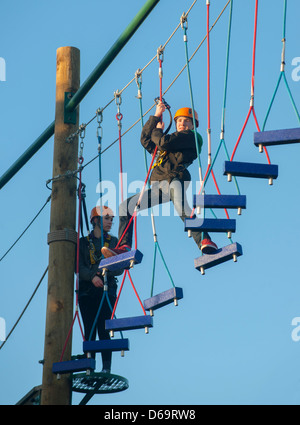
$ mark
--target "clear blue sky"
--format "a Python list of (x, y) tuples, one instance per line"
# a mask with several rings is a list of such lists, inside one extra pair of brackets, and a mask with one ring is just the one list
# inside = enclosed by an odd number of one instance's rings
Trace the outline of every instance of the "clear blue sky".
[[(176, 285), (183, 288), (184, 296), (178, 307), (168, 306), (156, 312), (153, 327), (147, 336), (143, 330), (124, 333), (130, 340), (130, 350), (122, 359), (118, 353), (113, 354), (113, 372), (127, 378), (131, 387), (120, 394), (95, 396), (89, 404), (198, 404), (300, 404), (300, 343), (292, 339), (292, 320), (300, 315), (300, 293), (298, 263), (299, 217), (298, 175), (299, 161), (299, 144), (269, 148), (272, 163), (279, 165), (279, 177), (271, 187), (266, 180), (239, 179), (241, 193), (247, 195), (247, 208), (240, 217), (233, 210), (229, 217), (237, 219), (237, 230), (232, 239), (242, 245), (244, 253), (237, 263), (229, 262), (211, 269), (203, 276), (194, 268), (194, 259), (200, 255), (198, 248), (184, 231), (181, 221), (171, 209), (171, 217), (158, 216), (156, 220), (160, 245)], [(144, 3), (137, 0), (104, 2), (71, 0), (46, 2), (30, 1), (4, 4), (1, 11), (0, 54), (6, 65), (6, 81), (0, 81), (1, 152), (0, 171), (1, 176), (54, 119), (56, 55), (57, 47), (72, 45), (81, 50), (81, 83), (86, 79)], [(80, 108), (80, 122), (86, 122), (133, 78), (136, 70), (144, 67), (177, 26), (181, 15), (191, 6), (192, 0), (162, 0), (82, 102)], [(32, 388), (42, 383), (42, 366), (37, 362), (43, 358), (47, 287), (46, 278), (22, 320), (0, 352), (0, 404), (14, 404)], [(47, 234), (49, 230), (50, 209), (49, 204), (16, 246), (0, 263), (0, 317), (5, 318), (8, 333), (33, 291), (48, 263)], [(51, 194), (45, 183), (52, 175), (53, 137), (0, 192), (1, 206), (1, 257), (29, 223)], [(225, 128), (225, 142), (231, 154), (249, 109), (254, 13), (255, 1), (234, 1)], [(255, 111), (261, 127), (279, 76), (283, 19), (283, 0), (259, 0), (255, 84)], [(211, 122), (213, 155), (220, 140), (220, 134), (229, 11), (229, 6), (211, 33)], [(300, 78), (299, 22), (300, 6), (298, 0), (288, 0), (287, 16), (286, 77), (298, 108), (300, 104)], [(205, 140), (201, 158), (204, 170), (207, 165), (207, 137), (206, 42), (190, 64), (195, 106), (200, 116), (200, 132)], [(138, 247), (144, 254), (143, 263), (132, 270), (132, 277), (142, 300), (150, 296), (153, 248), (150, 216), (138, 218)], [(139, 123), (123, 139), (123, 169), (127, 172), (128, 184), (145, 178), (144, 155), (139, 140), (141, 127)], [(293, 128), (300, 126), (282, 81), (265, 129)], [(185, 63), (183, 32), (180, 28), (165, 49), (163, 87), (168, 87)], [(206, 2), (198, 0), (189, 15), (188, 38), (190, 55), (206, 34)], [(142, 85), (144, 110), (148, 109), (159, 94), (158, 63), (156, 59), (143, 73)], [(254, 121), (252, 115), (234, 159), (242, 161), (267, 162), (253, 145)], [(136, 82), (122, 93), (123, 131), (139, 118)], [(187, 75), (185, 70), (165, 96), (173, 111), (190, 103)], [(117, 312), (118, 318), (143, 314), (127, 279)], [(103, 122), (103, 148), (117, 139), (116, 105), (113, 101), (105, 110)], [(118, 183), (119, 157), (116, 144), (103, 155), (103, 179)], [(87, 204), (89, 211), (97, 202), (98, 168), (95, 162), (84, 170), (83, 180), (87, 186)], [(224, 151), (221, 149), (214, 171), (222, 194), (235, 194), (235, 188), (223, 174)], [(85, 163), (97, 154), (96, 125), (94, 121), (87, 128), (84, 150)], [(162, 292), (172, 286), (158, 257), (155, 292)], [(210, 19), (211, 25), (227, 2), (211, 0)], [(81, 353), (81, 337), (77, 323), (74, 328), (73, 354)], [(226, 234), (211, 235), (220, 247), (229, 244)], [(195, 193), (199, 167), (196, 161), (190, 168)], [(211, 178), (205, 193), (217, 193)], [(82, 397), (75, 394), (72, 401), (77, 405)], [(112, 232), (117, 235), (118, 223), (117, 218)], [(102, 366), (99, 358), (97, 370)]]

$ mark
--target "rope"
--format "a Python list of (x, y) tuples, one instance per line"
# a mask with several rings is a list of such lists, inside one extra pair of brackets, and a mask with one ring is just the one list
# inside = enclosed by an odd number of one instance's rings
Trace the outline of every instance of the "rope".
[(192, 110), (193, 120), (193, 125), (195, 130), (194, 135), (195, 133), (195, 143), (197, 155), (199, 171), (199, 174), (200, 182), (202, 182), (202, 169), (200, 157), (200, 153), (198, 143), (196, 128), (195, 112), (193, 95), (190, 71), (189, 62), (188, 48), (187, 39), (187, 18), (185, 14), (183, 14), (181, 18), (181, 25), (184, 32), (183, 41), (184, 39), (185, 52), (186, 60), (186, 64), (188, 79), (190, 98)]
[[(152, 230), (154, 242), (154, 247), (153, 266), (152, 270), (151, 291), (151, 296), (153, 296), (156, 259), (157, 248), (159, 252), (164, 265), (173, 287), (175, 287), (175, 285), (160, 248), (157, 235), (153, 210), (151, 205), (151, 218)], [(141, 122), (141, 127), (144, 127), (143, 113), (142, 100), (142, 80), (141, 75), (139, 69), (136, 73), (136, 80), (138, 88), (138, 93), (137, 97), (139, 101), (140, 116)], [(143, 149), (144, 155), (145, 169), (147, 174), (148, 167), (147, 160), (146, 149)], [(162, 98), (162, 86), (160, 83), (160, 95)], [(149, 180), (147, 180), (147, 184), (148, 190), (150, 187)]]
[(20, 235), (10, 247), (3, 255), (0, 259), (0, 263), (5, 257), (12, 249), (26, 232), (31, 226), (43, 210), (46, 206), (49, 201), (50, 201), (51, 197), (51, 195), (50, 195), (44, 204), (35, 216), (24, 230)]
[(13, 332), (23, 316), (34, 297), (44, 278), (48, 270), (48, 265), (32, 294), (24, 308), (17, 320), (10, 331), (6, 337), (5, 341), (1, 344), (0, 348), (1, 350)]
[[(230, 161), (233, 161), (235, 154), (247, 124), (252, 112), (254, 118), (255, 124), (258, 131), (260, 131), (254, 107), (254, 91), (255, 73), (255, 69), (256, 47), (257, 29), (258, 7), (258, 0), (256, 0), (255, 4), (255, 8), (254, 31), (253, 42), (252, 59), (252, 63), (251, 86), (251, 94), (250, 107), (245, 121), (241, 131), (234, 148), (231, 156)], [(271, 164), (268, 152), (265, 146), (263, 148), (267, 158), (268, 163)]]
[[(228, 0), (212, 25), (210, 31), (213, 29), (225, 11), (231, 1), (232, 0)], [(180, 71), (167, 88), (164, 92), (163, 96), (167, 93), (185, 69), (186, 64)], [(206, 39), (206, 35), (199, 44), (189, 59), (189, 63), (193, 59), (196, 54)], [(168, 44), (179, 28), (181, 24), (179, 23), (171, 35), (162, 47), (164, 50), (167, 44)], [(138, 119), (126, 130), (122, 134), (123, 137), (125, 135), (141, 121)], [(140, 70), (141, 75), (145, 69), (157, 58), (157, 54)], [(109, 149), (116, 143), (120, 140), (117, 138), (108, 146), (101, 152), (103, 153)], [(129, 87), (136, 77), (133, 77), (122, 90), (119, 91), (120, 94)], [(144, 114), (143, 116), (147, 115), (155, 105), (154, 102)], [(106, 104), (102, 110), (104, 110), (114, 101), (114, 97)], [(98, 157), (96, 156), (86, 163), (84, 167), (88, 166), (91, 163)], [(88, 122), (85, 126), (87, 126), (97, 117), (96, 113)], [(195, 0), (190, 7), (186, 15), (187, 17), (197, 0)], [(69, 137), (70, 140), (77, 135), (80, 131), (80, 129), (73, 134)]]
[(115, 304), (112, 312), (111, 319), (115, 318), (115, 313), (119, 300), (124, 284), (126, 276), (128, 275), (130, 281), (133, 289), (138, 300), (142, 308), (144, 315), (146, 315), (146, 311), (145, 310), (142, 302), (137, 292), (132, 280), (129, 270), (125, 270), (125, 271), (121, 285), (119, 290)]
[(298, 111), (294, 100), (289, 86), (286, 78), (285, 69), (285, 59), (286, 37), (286, 24), (287, 4), (287, 0), (284, 0), (283, 24), (282, 48), (281, 59), (281, 63), (280, 74), (269, 106), (263, 123), (262, 130), (263, 131), (264, 131), (270, 112), (275, 98), (281, 81), (283, 79), (291, 102), (293, 106), (295, 112), (297, 116), (299, 123), (300, 121), (300, 116)]
[(77, 238), (76, 261), (76, 285), (75, 298), (76, 296), (75, 303), (75, 313), (66, 339), (61, 354), (60, 361), (62, 361), (67, 345), (71, 335), (76, 318), (77, 318), (83, 340), (85, 340), (84, 334), (81, 323), (79, 315), (79, 311), (78, 306), (79, 302), (78, 298), (79, 286), (79, 256), (80, 234), (81, 212), (82, 206), (81, 208), (82, 196), (82, 168), (81, 166), (83, 162), (82, 152), (83, 148), (83, 144), (84, 132), (81, 136), (82, 139), (81, 144), (81, 148), (78, 160), (79, 164), (79, 175), (78, 198), (78, 221)]

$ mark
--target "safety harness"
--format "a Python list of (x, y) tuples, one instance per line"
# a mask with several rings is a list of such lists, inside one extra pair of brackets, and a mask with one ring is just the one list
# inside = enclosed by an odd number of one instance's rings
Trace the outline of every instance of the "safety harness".
[[(92, 239), (88, 236), (86, 236), (86, 240), (87, 240), (89, 246), (90, 262), (91, 264), (95, 264), (100, 261), (101, 257), (101, 253), (99, 257), (96, 254), (96, 249)], [(104, 241), (104, 245), (105, 247), (109, 247), (109, 243), (111, 239), (111, 235), (107, 234), (106, 233)]]

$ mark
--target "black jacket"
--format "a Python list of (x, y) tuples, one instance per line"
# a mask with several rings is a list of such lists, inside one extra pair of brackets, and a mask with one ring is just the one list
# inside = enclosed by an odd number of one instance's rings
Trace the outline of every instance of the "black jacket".
[[(159, 153), (165, 152), (164, 156), (161, 157), (161, 163), (155, 166), (150, 177), (150, 182), (166, 180), (170, 183), (175, 177), (182, 181), (190, 181), (191, 179), (190, 173), (188, 172), (187, 168), (197, 157), (197, 151), (195, 143), (195, 132), (190, 130), (179, 132), (175, 132), (168, 135), (163, 135), (162, 129), (155, 128), (160, 119), (160, 118), (151, 115), (143, 128), (141, 136), (141, 143), (146, 150), (152, 154), (157, 145)], [(200, 153), (203, 142), (202, 137), (197, 133), (198, 144)]]

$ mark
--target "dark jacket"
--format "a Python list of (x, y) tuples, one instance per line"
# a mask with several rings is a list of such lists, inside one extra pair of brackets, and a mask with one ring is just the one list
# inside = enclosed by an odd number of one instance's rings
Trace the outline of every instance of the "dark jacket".
[[(92, 282), (93, 277), (95, 276), (98, 270), (98, 266), (100, 261), (102, 244), (101, 246), (101, 239), (93, 237), (93, 233), (92, 231), (89, 238), (93, 244), (95, 248), (94, 258), (95, 256), (96, 260), (91, 261), (90, 250), (90, 243), (86, 237), (80, 238), (79, 251), (79, 296), (93, 294), (95, 288)], [(115, 276), (123, 273), (123, 270), (113, 273), (109, 272), (107, 273), (108, 283), (108, 293), (115, 296), (117, 287), (117, 280)], [(115, 248), (119, 240), (115, 237), (106, 235), (104, 242), (108, 243), (108, 248)]]
[[(156, 146), (158, 147), (158, 152), (161, 153), (165, 152), (160, 158), (161, 160), (159, 165), (154, 166), (150, 179), (151, 183), (154, 181), (159, 181), (166, 180), (170, 183), (175, 177), (182, 181), (190, 181), (191, 179), (190, 173), (188, 172), (187, 168), (197, 157), (197, 151), (195, 143), (195, 132), (190, 130), (163, 135), (162, 129), (155, 128), (160, 119), (160, 118), (151, 115), (148, 121), (147, 121), (142, 130), (141, 139), (141, 143), (146, 150), (152, 154)], [(202, 137), (197, 133), (198, 144), (200, 153), (203, 142)]]

